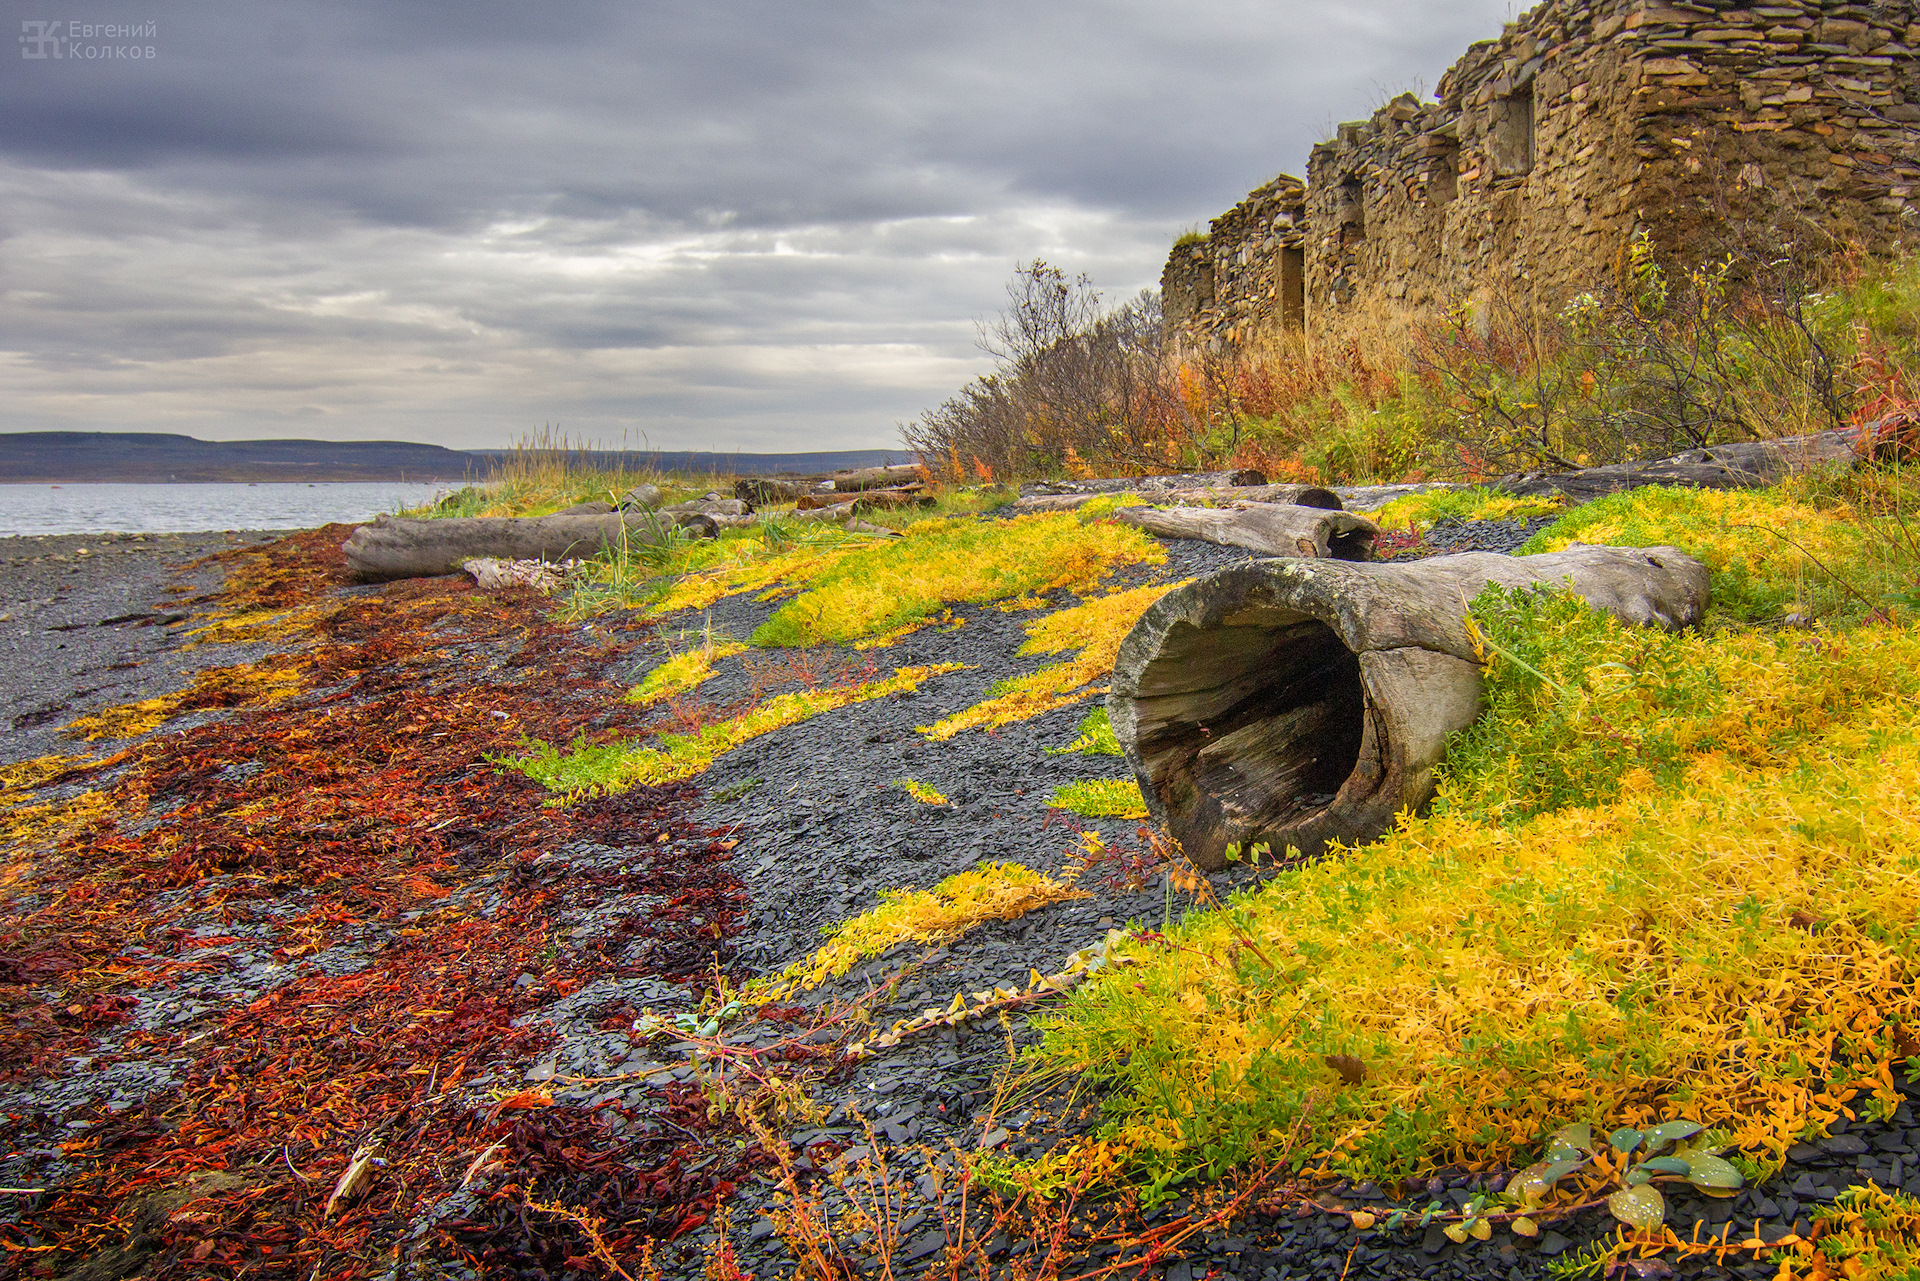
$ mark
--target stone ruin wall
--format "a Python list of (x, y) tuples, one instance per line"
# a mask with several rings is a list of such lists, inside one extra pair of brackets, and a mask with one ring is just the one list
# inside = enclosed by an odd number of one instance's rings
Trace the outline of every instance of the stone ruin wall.
[(1658, 2), (1653, 0), (1550, 0), (1514, 22), (1499, 39), (1478, 43), (1444, 75), (1431, 103), (1404, 94), (1312, 150), (1307, 182), (1283, 175), (1213, 222), (1206, 240), (1174, 248), (1161, 281), (1169, 330), (1209, 347), (1236, 346), (1275, 328), (1320, 327), (1357, 308), (1439, 306), (1505, 289), (1554, 307), (1574, 292), (1618, 281), (1629, 235), (1643, 225), (1668, 261), (1695, 262), (1771, 228), (1816, 255), (1851, 247), (1884, 254), (1919, 231), (1912, 205), (1920, 179), (1920, 0), (1863, 5), (1825, 0)]

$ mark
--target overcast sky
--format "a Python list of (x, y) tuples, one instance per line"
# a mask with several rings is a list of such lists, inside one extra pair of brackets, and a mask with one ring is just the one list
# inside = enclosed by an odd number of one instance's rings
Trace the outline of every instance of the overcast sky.
[(974, 322), (997, 309), (1015, 264), (1038, 257), (1088, 276), (1115, 301), (1156, 282), (1170, 241), (1280, 171), (1301, 172), (1311, 143), (1402, 89), (1430, 90), (1449, 62), (1513, 13), (1506, 0), (1146, 0), (586, 3), (94, 3), (0, 0), (21, 52), (0, 58), (0, 429), (167, 430), (211, 438), (413, 439), (463, 447), (497, 447), (551, 422), (576, 439), (659, 448), (770, 451), (898, 446), (897, 428), (983, 370)]

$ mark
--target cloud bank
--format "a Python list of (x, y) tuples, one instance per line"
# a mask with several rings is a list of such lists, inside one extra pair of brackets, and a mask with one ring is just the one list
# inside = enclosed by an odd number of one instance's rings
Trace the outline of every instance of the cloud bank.
[[(1086, 275), (1116, 300), (1156, 281), (1169, 242), (1280, 170), (1301, 171), (1310, 144), (1400, 89), (1428, 87), (1469, 42), (1495, 33), (1508, 5), (1212, 0), (941, 4), (904, 0), (699, 3), (210, 3), (83, 7), (7, 0), (22, 56), (0, 80), (0, 361), (12, 429), (166, 430), (213, 438), (415, 439), (459, 447), (497, 447), (546, 424), (600, 444), (751, 451), (897, 446), (897, 428), (984, 368), (974, 321), (998, 308), (1014, 264), (1037, 257)], [(72, 39), (73, 23), (151, 32), (145, 36)], [(24, 40), (61, 23), (62, 54)]]

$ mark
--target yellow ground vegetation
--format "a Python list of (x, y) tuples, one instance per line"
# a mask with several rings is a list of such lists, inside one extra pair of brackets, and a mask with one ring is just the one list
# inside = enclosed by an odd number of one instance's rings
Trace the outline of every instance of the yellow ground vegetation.
[(1079, 593), (1091, 592), (1104, 574), (1123, 565), (1164, 563), (1165, 551), (1153, 538), (1109, 521), (1084, 521), (1074, 514), (1041, 514), (1001, 520), (937, 519), (914, 523), (901, 538), (847, 553), (812, 577), (797, 597), (785, 605), (753, 636), (756, 644), (775, 646), (845, 643), (889, 632), (929, 616), (945, 606), (1025, 597), (1063, 589)]
[(260, 706), (303, 693), (310, 661), (294, 656), (273, 656), (258, 662), (198, 672), (188, 690), (109, 708), (79, 718), (64, 727), (64, 734), (90, 742), (139, 737), (188, 710), (213, 707)]
[[(1679, 635), (1624, 626), (1559, 593), (1489, 593), (1473, 606), (1490, 641), (1490, 713), (1451, 747), (1436, 806), (1376, 843), (1276, 875), (1259, 888), (1122, 949), (1137, 965), (1087, 982), (1048, 1028), (1040, 1066), (1085, 1073), (1109, 1092), (1110, 1123), (1099, 1135), (1026, 1171), (1036, 1186), (1079, 1175), (1140, 1181), (1151, 1200), (1182, 1181), (1276, 1158), (1329, 1177), (1396, 1178), (1447, 1164), (1528, 1163), (1543, 1135), (1572, 1120), (1609, 1128), (1683, 1117), (1716, 1128), (1754, 1173), (1839, 1116), (1887, 1116), (1900, 1101), (1892, 1080), (1920, 1020), (1920, 754), (1920, 629), (1878, 609), (1855, 631), (1743, 628), (1738, 610), (1763, 614), (1820, 559), (1836, 574), (1861, 575), (1875, 529), (1849, 512), (1770, 493), (1637, 491), (1577, 511), (1538, 540), (1675, 544), (1707, 560), (1736, 603), (1717, 631)], [(1751, 526), (1788, 530), (1797, 547)]]
[(748, 647), (738, 642), (708, 640), (700, 645), (671, 656), (651, 671), (627, 694), (627, 701), (639, 706), (647, 706), (691, 692), (713, 675), (713, 664), (720, 659), (743, 652)]
[(854, 548), (853, 542), (825, 546), (809, 544), (769, 553), (764, 544), (756, 540), (738, 539), (721, 542), (717, 550), (722, 559), (719, 565), (684, 574), (647, 608), (649, 616), (660, 617), (688, 610), (705, 609), (727, 596), (776, 589), (781, 583), (809, 581)]
[(986, 922), (1013, 918), (1053, 903), (1088, 897), (1088, 893), (1019, 864), (987, 862), (947, 878), (929, 890), (900, 890), (884, 892), (880, 905), (836, 928), (827, 943), (780, 974), (775, 985), (786, 991), (810, 989), (848, 972), (854, 965), (902, 943), (946, 941)]
[(1565, 508), (1564, 499), (1559, 496), (1518, 496), (1478, 487), (1457, 490), (1441, 489), (1406, 495), (1385, 504), (1373, 512), (1363, 513), (1383, 529), (1400, 530), (1411, 528), (1423, 532), (1442, 519), (1469, 521), (1527, 518), (1549, 514)]
[[(14, 846), (14, 852), (24, 854), (35, 848), (49, 844), (97, 819), (119, 812), (113, 798), (105, 792), (87, 791), (62, 801), (32, 805), (14, 803), (0, 810), (0, 846)], [(26, 858), (0, 869), (0, 884), (11, 884), (31, 866), (32, 858)]]
[(622, 791), (636, 785), (657, 785), (693, 777), (709, 769), (717, 757), (757, 737), (841, 707), (915, 689), (934, 676), (960, 669), (958, 663), (900, 668), (891, 677), (861, 684), (787, 693), (771, 698), (745, 713), (689, 733), (662, 735), (659, 747), (643, 747), (623, 741), (594, 745), (579, 743), (563, 750), (541, 742), (530, 754), (508, 763), (554, 791), (572, 794)]
[(928, 806), (944, 806), (950, 803), (949, 798), (932, 786), (912, 779), (903, 779), (898, 781), (898, 785), (917, 801)]
[(233, 613), (217, 612), (189, 632), (193, 639), (188, 646), (287, 641), (308, 634), (318, 622), (338, 610), (338, 603), (321, 602), (284, 610), (253, 610)]
[(22, 798), (25, 793), (81, 763), (87, 758), (77, 755), (51, 754), (0, 767), (0, 804), (10, 804)]
[(1058, 787), (1048, 804), (1083, 817), (1130, 819), (1144, 819), (1149, 815), (1139, 784), (1134, 780), (1101, 779), (1097, 780), (1080, 780)]
[(1057, 654), (1078, 649), (1076, 657), (999, 684), (985, 701), (919, 730), (935, 741), (945, 741), (966, 730), (977, 728), (990, 729), (1036, 716), (1105, 691), (1093, 685), (1110, 674), (1122, 640), (1153, 602), (1183, 583), (1156, 583), (1092, 599), (1036, 620), (1027, 627), (1029, 638), (1020, 653)]

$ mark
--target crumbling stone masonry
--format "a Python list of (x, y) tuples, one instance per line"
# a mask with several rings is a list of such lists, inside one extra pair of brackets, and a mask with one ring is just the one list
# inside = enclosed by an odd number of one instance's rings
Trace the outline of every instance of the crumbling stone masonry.
[(1854, 247), (1880, 255), (1920, 239), (1920, 0), (1865, 4), (1818, 0), (1691, 0), (1546, 0), (1494, 39), (1476, 44), (1442, 78), (1432, 103), (1404, 94), (1312, 150), (1306, 182), (1282, 174), (1212, 223), (1206, 239), (1176, 246), (1161, 277), (1165, 315), (1170, 329), (1206, 346), (1237, 345), (1273, 327), (1321, 326), (1352, 307), (1441, 305), (1506, 286), (1547, 305), (1618, 278), (1629, 234), (1644, 225), (1663, 258), (1687, 263), (1751, 240), (1760, 228), (1816, 255)]

